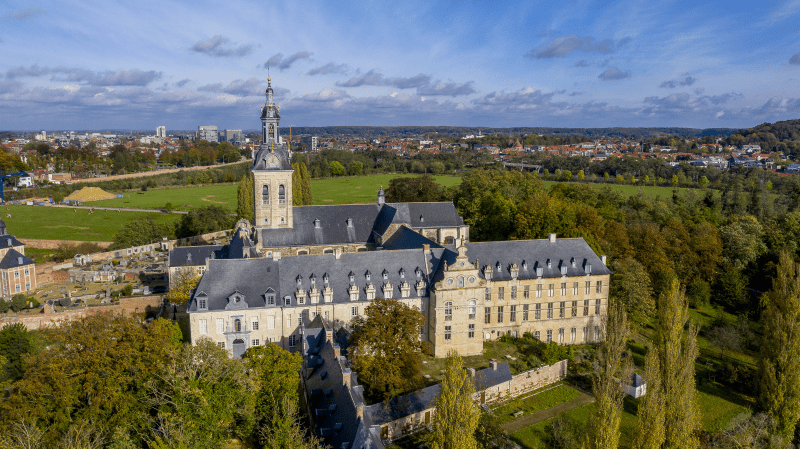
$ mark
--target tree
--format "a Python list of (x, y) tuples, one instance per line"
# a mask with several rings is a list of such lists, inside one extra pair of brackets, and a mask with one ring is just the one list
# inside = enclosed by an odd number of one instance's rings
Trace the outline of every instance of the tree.
[(455, 352), (451, 352), (447, 358), (439, 395), (436, 401), (436, 411), (433, 421), (433, 431), (430, 437), (430, 444), (433, 449), (477, 449), (477, 444), (474, 434), (480, 419), (480, 409), (471, 396), (475, 391), (475, 385), (464, 368), (462, 358)]
[(33, 352), (35, 347), (33, 340), (26, 327), (21, 323), (17, 322), (12, 324), (5, 324), (0, 332), (0, 357), (5, 358), (5, 363), (0, 365), (0, 382), (8, 380), (13, 381), (21, 378), (24, 373), (23, 356)]
[(577, 174), (578, 180), (580, 181), (584, 181), (585, 177), (585, 175), (584, 170), (579, 170)]
[(646, 327), (655, 312), (655, 305), (650, 277), (642, 264), (633, 258), (629, 257), (614, 264), (613, 282), (611, 282), (611, 296), (622, 304), (631, 320), (641, 326)]
[(718, 326), (710, 330), (706, 335), (709, 342), (720, 349), (720, 358), (724, 363), (724, 354), (725, 350), (741, 350), (740, 337), (737, 327), (733, 325), (727, 324), (726, 325)]
[(233, 227), (236, 217), (231, 214), (229, 210), (215, 205), (212, 205), (193, 210), (187, 214), (182, 216), (177, 224), (175, 234), (177, 238), (182, 238), (194, 236), (230, 229)]
[(388, 187), (386, 190), (386, 200), (389, 202), (430, 202), (443, 201), (449, 199), (449, 192), (445, 187), (439, 184), (429, 175), (414, 177), (399, 177), (391, 179)]
[(299, 164), (299, 170), (301, 174), (301, 179), (303, 199), (303, 205), (311, 205), (313, 202), (313, 196), (310, 182), (311, 176), (307, 168), (305, 163), (301, 162)]
[(237, 216), (246, 219), (252, 223), (254, 220), (254, 188), (252, 175), (248, 171), (242, 178), (237, 188)]
[(679, 183), (679, 179), (677, 175), (673, 175), (671, 179), (671, 183), (674, 187), (678, 187)]
[(175, 279), (170, 279), (170, 288), (166, 295), (166, 299), (171, 303), (181, 305), (185, 304), (189, 301), (191, 294), (191, 290), (195, 289), (201, 278), (192, 268), (185, 268), (176, 270), (175, 275)]
[(331, 161), (330, 164), (330, 170), (332, 175), (335, 176), (341, 176), (345, 174), (345, 169), (343, 165), (339, 162), (337, 161)]
[(800, 268), (787, 252), (781, 252), (779, 262), (772, 289), (762, 297), (764, 333), (759, 362), (760, 374), (760, 389), (758, 398), (760, 406), (776, 421), (777, 433), (789, 439), (793, 438), (800, 415)]
[(701, 176), (699, 180), (699, 183), (702, 188), (706, 188), (708, 186), (709, 182), (708, 178), (705, 176)]
[(719, 228), (719, 232), (723, 245), (723, 260), (731, 264), (738, 269), (742, 269), (752, 262), (766, 250), (763, 240), (763, 227), (754, 216), (738, 216), (728, 225)]
[(657, 338), (656, 344), (661, 372), (661, 379), (664, 402), (664, 448), (697, 448), (699, 444), (695, 431), (698, 426), (698, 413), (696, 401), (695, 372), (695, 363), (698, 353), (696, 339), (698, 327), (690, 322), (686, 301), (678, 280), (673, 278), (668, 287), (661, 295), (658, 311)]
[(609, 303), (607, 315), (603, 319), (601, 328), (603, 342), (597, 352), (597, 358), (592, 379), (595, 398), (595, 404), (589, 425), (589, 447), (595, 449), (616, 449), (619, 443), (624, 394), (619, 387), (620, 380), (629, 377), (625, 364), (625, 351), (629, 332), (625, 308), (622, 302), (618, 300), (614, 300)]
[(350, 337), (353, 357), (353, 367), (365, 384), (370, 395), (385, 400), (404, 392), (416, 389), (421, 383), (421, 345), (419, 339), (420, 331), (424, 322), (424, 316), (418, 309), (410, 307), (399, 301), (377, 298), (365, 308), (365, 317), (357, 317), (352, 322), (353, 331)]
[(360, 161), (355, 160), (357, 161), (353, 161), (349, 164), (348, 165), (347, 170), (349, 175), (354, 176), (358, 176), (363, 174), (363, 163)]
[(285, 404), (274, 411), (274, 419), (282, 424), (279, 426), (267, 426), (259, 428), (258, 433), (259, 440), (262, 442), (263, 447), (268, 448), (303, 449), (321, 449), (324, 447), (318, 439), (314, 436), (308, 436), (306, 431), (301, 425), (297, 410), (298, 404), (285, 400)]
[(632, 447), (643, 449), (661, 449), (665, 437), (664, 420), (665, 408), (661, 378), (661, 368), (658, 353), (656, 347), (650, 346), (645, 357), (645, 363), (644, 378), (647, 383), (647, 391), (640, 403), (638, 409), (638, 427), (636, 436)]
[(155, 222), (150, 216), (146, 217), (141, 217), (130, 220), (118, 231), (114, 238), (114, 242), (110, 248), (117, 249), (143, 245), (160, 241), (164, 237), (169, 237), (172, 233), (170, 224), (160, 224)]
[(292, 177), (292, 197), (294, 206), (298, 206), (303, 205), (302, 182), (302, 175), (300, 171), (298, 163), (292, 163), (291, 166), (293, 170)]

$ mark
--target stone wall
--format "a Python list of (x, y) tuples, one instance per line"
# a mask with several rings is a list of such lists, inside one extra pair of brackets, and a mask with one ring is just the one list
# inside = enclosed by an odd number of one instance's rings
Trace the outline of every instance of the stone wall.
[(545, 386), (564, 379), (567, 375), (567, 360), (563, 360), (550, 365), (530, 370), (513, 376), (508, 388), (508, 394), (514, 397)]
[(0, 328), (6, 325), (19, 322), (23, 324), (30, 330), (35, 330), (55, 325), (62, 321), (71, 321), (80, 319), (87, 316), (103, 313), (125, 314), (138, 313), (154, 314), (159, 311), (162, 303), (161, 296), (157, 295), (139, 297), (121, 298), (118, 303), (59, 311), (53, 311), (52, 307), (46, 306), (37, 313), (5, 316), (0, 319)]
[[(56, 240), (40, 239), (18, 238), (17, 239), (28, 247), (43, 249), (56, 249), (60, 246), (65, 245), (76, 246), (86, 242), (87, 241), (67, 240)], [(103, 248), (107, 248), (114, 242), (96, 241), (89, 242), (94, 243)]]

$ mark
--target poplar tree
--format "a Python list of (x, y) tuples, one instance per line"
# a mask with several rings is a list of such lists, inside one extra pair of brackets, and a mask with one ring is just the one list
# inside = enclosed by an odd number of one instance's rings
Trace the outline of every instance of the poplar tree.
[(292, 163), (291, 166), (293, 170), (292, 177), (292, 192), (293, 206), (299, 206), (304, 205), (304, 199), (302, 189), (302, 174), (299, 167), (299, 163)]
[(686, 449), (697, 448), (699, 444), (694, 432), (698, 425), (698, 414), (696, 401), (695, 370), (694, 364), (698, 354), (696, 340), (698, 327), (689, 321), (688, 309), (684, 294), (677, 279), (673, 278), (669, 287), (663, 292), (659, 306), (657, 330), (657, 348), (661, 372), (661, 385), (664, 401), (664, 428), (665, 440), (663, 448), (677, 448)]
[(762, 408), (775, 419), (777, 432), (790, 439), (794, 436), (797, 423), (800, 418), (800, 269), (787, 252), (782, 252), (772, 288), (763, 299), (764, 311), (762, 317), (764, 324), (764, 335), (759, 364), (761, 381), (760, 383), (759, 402)]
[(657, 350), (653, 347), (649, 347), (645, 360), (644, 378), (647, 383), (646, 393), (640, 402), (638, 409), (638, 430), (632, 447), (643, 449), (660, 449), (665, 440), (664, 419), (664, 407), (663, 393), (661, 387), (660, 365)]
[(313, 198), (310, 181), (311, 176), (304, 162), (299, 162), (299, 170), (301, 174), (301, 178), (303, 199), (303, 204), (308, 205), (312, 204)]
[(628, 374), (625, 368), (625, 351), (628, 335), (628, 325), (624, 305), (618, 300), (612, 300), (609, 305), (609, 309), (602, 326), (603, 342), (598, 350), (593, 381), (593, 390), (595, 397), (594, 413), (590, 419), (588, 437), (589, 447), (595, 449), (616, 449), (619, 443), (621, 418), (623, 409), (624, 392), (619, 388), (620, 380), (626, 378)]
[(433, 449), (478, 449), (474, 434), (480, 419), (480, 410), (472, 397), (475, 391), (475, 385), (463, 367), (463, 360), (455, 351), (451, 351), (447, 357), (444, 375), (442, 380), (440, 393), (436, 402), (436, 411), (433, 422), (434, 431), (430, 436), (430, 444)]
[(250, 173), (246, 173), (241, 179), (237, 189), (237, 215), (242, 218), (246, 219), (252, 223), (254, 220), (254, 193), (253, 178)]

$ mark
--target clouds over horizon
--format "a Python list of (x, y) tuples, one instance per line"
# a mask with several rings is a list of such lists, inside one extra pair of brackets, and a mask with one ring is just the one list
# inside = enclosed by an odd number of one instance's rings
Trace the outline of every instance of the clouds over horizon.
[(311, 69), (305, 74), (312, 76), (316, 75), (339, 74), (347, 74), (349, 67), (347, 64), (336, 64), (331, 62), (322, 66)]
[(612, 39), (607, 39), (597, 42), (595, 38), (589, 36), (583, 37), (579, 37), (576, 33), (568, 36), (556, 38), (546, 44), (533, 49), (523, 55), (527, 58), (543, 59), (563, 57), (573, 52), (580, 51), (587, 53), (596, 52), (602, 54), (608, 54), (630, 42), (631, 38), (627, 37), (620, 40), (615, 43)]
[(668, 80), (663, 82), (658, 86), (661, 88), (675, 88), (679, 86), (690, 86), (694, 84), (697, 80), (697, 79), (687, 74), (684, 74), (685, 77), (682, 79), (678, 79)]
[(630, 73), (626, 71), (623, 71), (616, 67), (612, 67), (599, 74), (598, 78), (602, 80), (618, 80), (628, 78), (630, 77)]
[(12, 79), (27, 77), (38, 77), (51, 75), (51, 81), (57, 81), (76, 82), (94, 86), (145, 86), (163, 76), (163, 72), (149, 71), (143, 71), (139, 69), (118, 69), (114, 71), (107, 71), (97, 72), (85, 69), (62, 67), (42, 67), (36, 64), (26, 67), (22, 66), (10, 69), (5, 74), (5, 78)]
[(254, 49), (253, 44), (243, 44), (238, 46), (234, 43), (232, 44), (229, 38), (221, 35), (216, 35), (206, 40), (200, 40), (189, 49), (194, 52), (216, 57), (241, 57), (246, 56), (252, 53)]
[(20, 21), (32, 19), (39, 16), (43, 15), (47, 13), (46, 11), (40, 8), (27, 8), (13, 11), (11, 11), (5, 14), (0, 20), (9, 21)]
[(269, 58), (267, 62), (263, 64), (263, 68), (277, 67), (281, 72), (289, 68), (296, 62), (300, 60), (310, 60), (313, 53), (306, 51), (300, 51), (285, 58), (282, 53), (278, 53)]

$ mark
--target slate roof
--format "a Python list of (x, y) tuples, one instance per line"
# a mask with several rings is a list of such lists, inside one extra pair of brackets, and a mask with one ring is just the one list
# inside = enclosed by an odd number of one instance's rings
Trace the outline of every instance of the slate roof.
[[(6, 234), (2, 234), (0, 237), (0, 248), (9, 248), (14, 247), (23, 246), (24, 244), (18, 240), (15, 236), (13, 236)], [(0, 223), (0, 229), (2, 226)]]
[[(11, 269), (28, 265), (33, 265), (35, 262), (29, 258), (20, 253), (14, 249), (10, 249), (3, 258), (0, 262), (0, 269)], [(20, 257), (22, 262), (20, 264)]]
[[(365, 414), (369, 414), (374, 424), (379, 425), (399, 419), (413, 413), (417, 413), (435, 406), (435, 402), (441, 392), (441, 384), (437, 384), (402, 396), (393, 398), (389, 401), (365, 407)], [(476, 372), (475, 377), (476, 392), (513, 380), (507, 361), (497, 365), (496, 369), (489, 367)]]
[[(362, 386), (348, 387), (344, 382), (344, 376), (350, 376), (351, 371), (346, 358), (336, 359), (332, 342), (328, 341), (325, 330), (320, 327), (308, 327), (303, 330), (304, 347), (304, 356), (306, 367), (313, 368), (306, 372), (305, 384), (309, 407), (309, 413), (313, 414), (315, 426), (314, 433), (327, 445), (333, 448), (342, 448), (344, 443), (349, 443), (349, 448), (384, 448), (378, 433), (371, 431), (372, 423), (370, 417), (365, 410), (363, 419), (357, 416), (356, 404), (364, 404)], [(311, 324), (321, 324), (316, 320)]]
[[(357, 243), (375, 243), (375, 237), (384, 234), (391, 224), (406, 223), (416, 229), (422, 228), (463, 226), (464, 222), (451, 202), (440, 202), (436, 203), (388, 203), (382, 206), (375, 204), (327, 205), (317, 206), (294, 206), (293, 211), (293, 229), (261, 229), (260, 239), (263, 247), (326, 245)], [(315, 220), (319, 220), (319, 228), (316, 224)], [(348, 219), (352, 225), (348, 227)]]
[[(276, 171), (280, 170), (285, 171), (293, 170), (291, 165), (287, 148), (285, 144), (276, 145), (272, 150), (269, 145), (262, 143), (251, 167), (251, 171)], [(279, 161), (279, 167), (269, 167), (266, 163), (266, 158), (270, 153), (274, 153), (277, 157)]]
[[(592, 275), (612, 274), (583, 238), (557, 238), (555, 242), (551, 242), (547, 239), (470, 243), (466, 243), (468, 261), (474, 264), (477, 260), (480, 270), (479, 277), (485, 278), (483, 268), (488, 265), (492, 267), (492, 280), (511, 280), (510, 266), (514, 262), (519, 268), (518, 279), (537, 279), (537, 268), (542, 268), (542, 278), (558, 278), (562, 276), (561, 267), (566, 266), (566, 276), (585, 276), (590, 271)], [(448, 264), (455, 263), (457, 254), (448, 248), (443, 257)], [(434, 283), (444, 278), (440, 270), (433, 277)], [(546, 263), (550, 260), (550, 266)]]
[[(333, 254), (296, 256), (273, 260), (269, 258), (226, 260), (209, 260), (209, 268), (204, 274), (195, 292), (195, 298), (203, 294), (208, 300), (208, 310), (224, 310), (228, 302), (227, 298), (235, 291), (241, 292), (248, 307), (274, 307), (266, 304), (265, 294), (269, 288), (276, 296), (276, 304), (283, 304), (282, 297), (291, 296), (291, 304), (296, 305), (295, 293), (300, 285), (306, 292), (306, 304), (310, 304), (308, 293), (313, 284), (320, 292), (320, 303), (325, 286), (324, 277), (328, 276), (328, 284), (333, 291), (333, 303), (351, 303), (348, 288), (355, 284), (359, 289), (359, 301), (366, 301), (365, 287), (370, 283), (376, 288), (376, 297), (384, 297), (382, 286), (387, 282), (392, 284), (394, 298), (400, 298), (400, 285), (404, 280), (411, 285), (411, 297), (417, 296), (414, 286), (420, 278), (429, 285), (429, 273), (437, 266), (442, 250), (432, 251), (426, 253), (421, 250), (412, 249), (391, 252), (376, 251), (342, 254), (338, 260)], [(188, 312), (197, 311), (195, 299), (188, 305)], [(421, 276), (415, 275), (418, 268)], [(353, 280), (351, 284), (350, 272)]]
[(396, 231), (383, 243), (382, 248), (384, 250), (418, 249), (422, 249), (424, 245), (428, 245), (432, 248), (442, 248), (442, 246), (437, 243), (406, 227), (402, 226)]
[(227, 247), (220, 245), (205, 245), (201, 246), (191, 246), (175, 247), (169, 251), (168, 267), (189, 266), (196, 266), (205, 265), (206, 258), (213, 259), (224, 259), (228, 257)]

